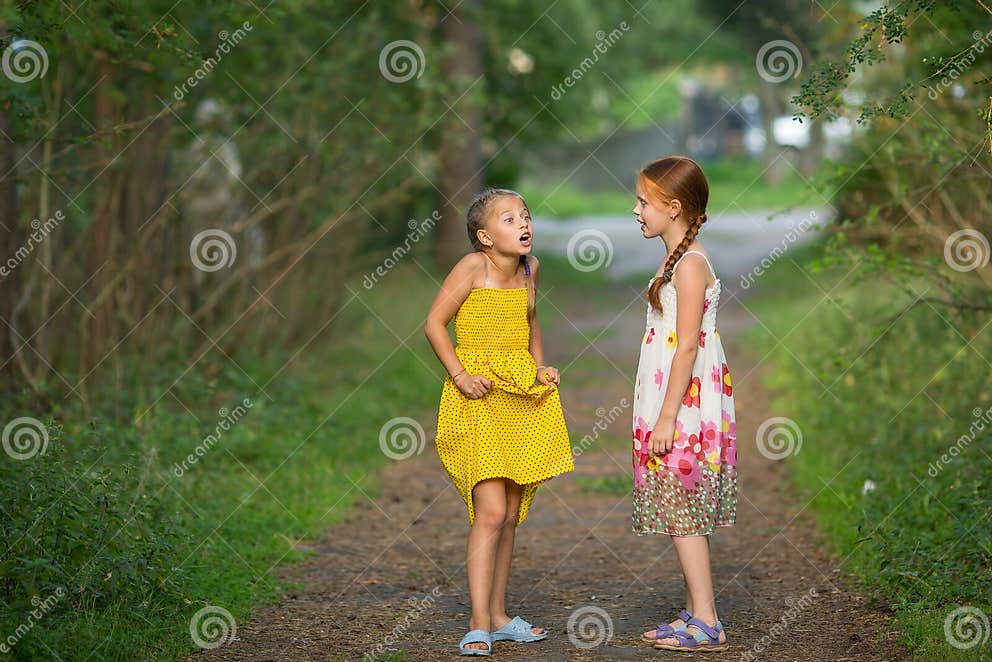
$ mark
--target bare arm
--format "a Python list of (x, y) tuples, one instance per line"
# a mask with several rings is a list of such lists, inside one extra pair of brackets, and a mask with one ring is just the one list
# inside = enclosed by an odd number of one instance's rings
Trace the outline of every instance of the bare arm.
[(446, 328), (484, 272), (484, 266), (481, 261), (481, 255), (474, 253), (468, 255), (458, 262), (443, 282), (440, 289), (431, 306), (424, 327), (425, 334), (438, 358), (461, 391), (470, 397), (481, 397), (492, 385), (488, 379), (480, 376), (467, 374), (456, 353)]
[(681, 268), (673, 278), (677, 296), (676, 336), (677, 342), (669, 377), (668, 385), (658, 419), (653, 429), (651, 444), (657, 454), (672, 449), (676, 418), (689, 385), (698, 349), (698, 341), (702, 320), (706, 283), (709, 271), (701, 256), (690, 254), (680, 264)]
[[(535, 312), (530, 318), (530, 337), (529, 350), (538, 366), (544, 366), (543, 343), (542, 332), (536, 312), (536, 302), (539, 283), (538, 277), (539, 263), (536, 257), (530, 258), (532, 265), (532, 276), (534, 280), (535, 298)], [(541, 384), (560, 383), (560, 374), (557, 368), (550, 366), (546, 366), (538, 371), (537, 379)]]

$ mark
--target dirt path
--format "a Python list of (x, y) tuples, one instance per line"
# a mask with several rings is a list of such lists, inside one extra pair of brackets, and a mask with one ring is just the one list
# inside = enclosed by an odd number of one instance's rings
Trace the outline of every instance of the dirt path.
[[(286, 596), (282, 604), (261, 610), (251, 621), (238, 624), (238, 639), (190, 660), (357, 660), (388, 647), (404, 652), (407, 660), (454, 659), (470, 612), (464, 578), (464, 549), (467, 524), (463, 505), (429, 443), (422, 455), (387, 468), (381, 497), (359, 501), (346, 523), (328, 532), (316, 547), (318, 555), (281, 573), (306, 588)], [(785, 413), (770, 411), (760, 381), (759, 353), (742, 346), (738, 331), (751, 323), (751, 315), (731, 297), (721, 303), (719, 325), (735, 380), (742, 493), (737, 525), (714, 534), (712, 548), (718, 607), (732, 645), (724, 659), (793, 660), (894, 660), (908, 657), (896, 643), (887, 614), (871, 607), (841, 582), (834, 564), (817, 546), (815, 526), (787, 483), (786, 465), (763, 458), (754, 445), (756, 427), (766, 418)], [(676, 556), (668, 537), (636, 537), (630, 530), (630, 495), (589, 488), (591, 479), (613, 486), (630, 479), (629, 449), (613, 441), (606, 450), (598, 443), (577, 458), (575, 473), (554, 480), (539, 491), (530, 518), (520, 529), (510, 591), (510, 610), (551, 629), (549, 640), (534, 644), (496, 644), (493, 657), (505, 660), (605, 660), (679, 657), (639, 642), (640, 633), (679, 607), (683, 592)], [(566, 342), (555, 354), (579, 359), (565, 374), (584, 372), (583, 364), (598, 365), (599, 382), (584, 388), (563, 385), (563, 398), (574, 445), (593, 430), (598, 417), (631, 395), (631, 379), (643, 325), (643, 303), (632, 303), (618, 319), (577, 300), (562, 311), (549, 311), (557, 342)], [(623, 411), (609, 428), (613, 439), (629, 439), (630, 410)], [(630, 287), (616, 286), (616, 300), (626, 303), (637, 296)], [(572, 614), (592, 618), (586, 628), (566, 628)], [(589, 342), (607, 324), (611, 328), (591, 346)]]

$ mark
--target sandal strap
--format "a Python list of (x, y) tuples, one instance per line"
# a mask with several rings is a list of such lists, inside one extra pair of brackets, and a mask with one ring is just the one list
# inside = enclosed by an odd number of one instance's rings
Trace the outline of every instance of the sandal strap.
[(722, 625), (718, 620), (716, 627), (712, 627), (694, 616), (687, 621), (687, 626), (694, 626), (700, 630), (704, 634), (708, 637), (711, 643), (719, 643), (719, 634), (722, 629)]
[(699, 641), (695, 638), (697, 637), (686, 630), (680, 630), (674, 632), (672, 636), (677, 639), (681, 647), (692, 648), (699, 646)]
[(665, 622), (660, 622), (656, 628), (656, 639), (662, 639), (667, 638), (673, 635), (675, 631), (673, 627), (669, 623)]
[(683, 609), (679, 611), (679, 618), (688, 624), (688, 621), (692, 619), (692, 616), (687, 610)]

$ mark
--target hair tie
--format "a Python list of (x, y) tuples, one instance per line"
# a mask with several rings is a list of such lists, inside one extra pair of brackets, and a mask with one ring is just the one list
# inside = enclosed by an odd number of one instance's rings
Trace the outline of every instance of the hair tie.
[(522, 255), (520, 259), (523, 264), (525, 274), (528, 278), (531, 274), (531, 270), (529, 264), (529, 262), (526, 257)]

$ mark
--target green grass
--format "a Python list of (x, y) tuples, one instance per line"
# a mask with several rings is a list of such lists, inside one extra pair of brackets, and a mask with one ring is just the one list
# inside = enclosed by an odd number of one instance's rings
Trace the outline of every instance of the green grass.
[(617, 496), (622, 496), (631, 493), (632, 489), (632, 482), (630, 476), (626, 475), (608, 475), (610, 476), (587, 477), (579, 477), (577, 481), (581, 488), (587, 491), (591, 492)]
[[(825, 198), (818, 194), (799, 175), (792, 172), (780, 183), (773, 185), (766, 184), (762, 177), (763, 166), (760, 162), (749, 160), (726, 160), (702, 164), (710, 186), (710, 193), (708, 213), (786, 208), (793, 206), (822, 206)], [(599, 191), (582, 190), (566, 182), (554, 185), (523, 181), (518, 188), (530, 205), (532, 213), (539, 217), (565, 218), (583, 215), (603, 214), (622, 215), (629, 213), (634, 201), (632, 192), (634, 184), (632, 176), (629, 190), (614, 189)], [(632, 170), (639, 164), (632, 164)]]
[[(3, 420), (30, 415), (50, 423), (47, 452), (18, 462), (0, 453), (0, 510), (4, 542), (0, 559), (0, 632), (9, 633), (26, 621), (33, 595), (45, 598), (63, 586), (65, 594), (39, 624), (28, 631), (13, 649), (17, 659), (51, 659), (54, 651), (67, 660), (92, 650), (92, 660), (177, 659), (194, 649), (188, 627), (194, 612), (208, 605), (223, 607), (241, 623), (253, 606), (278, 599), (273, 565), (301, 559), (293, 541), (312, 537), (342, 519), (353, 502), (375, 492), (377, 469), (390, 461), (379, 448), (380, 428), (393, 417), (410, 416), (429, 429), (439, 393), (442, 370), (419, 331), (435, 287), (418, 269), (401, 267), (370, 291), (356, 285), (360, 298), (343, 309), (332, 330), (302, 352), (296, 364), (281, 373), (282, 361), (264, 361), (248, 351), (234, 357), (248, 375), (216, 356), (223, 369), (211, 379), (194, 370), (178, 381), (170, 396), (163, 394), (187, 365), (159, 366), (155, 381), (131, 381), (132, 415), (118, 417), (103, 411), (86, 421), (70, 402), (53, 416), (13, 402), (2, 403)], [(203, 441), (246, 397), (253, 404), (213, 442)], [(175, 466), (200, 446), (204, 452), (185, 468)], [(433, 452), (430, 439), (423, 439), (423, 452)], [(409, 340), (405, 349), (397, 338)]]
[[(832, 552), (842, 561), (842, 566), (873, 597), (893, 606), (902, 638), (920, 660), (989, 659), (989, 646), (964, 650), (951, 646), (944, 636), (944, 620), (957, 606), (970, 605), (992, 616), (992, 438), (989, 425), (971, 435), (980, 411), (992, 412), (989, 366), (979, 352), (988, 353), (992, 339), (987, 316), (964, 314), (952, 317), (947, 309), (920, 305), (907, 310), (908, 295), (876, 275), (859, 281), (855, 274), (845, 277), (851, 266), (810, 273), (802, 268), (822, 250), (815, 246), (792, 251), (758, 279), (758, 296), (748, 304), (763, 322), (754, 328), (752, 340), (760, 356), (768, 352), (767, 386), (777, 395), (770, 413), (794, 418), (804, 437), (800, 451), (786, 460), (803, 501), (809, 499)], [(877, 488), (864, 492), (866, 481), (872, 481)], [(903, 281), (920, 289), (924, 283)], [(961, 452), (947, 454), (957, 444)]]

